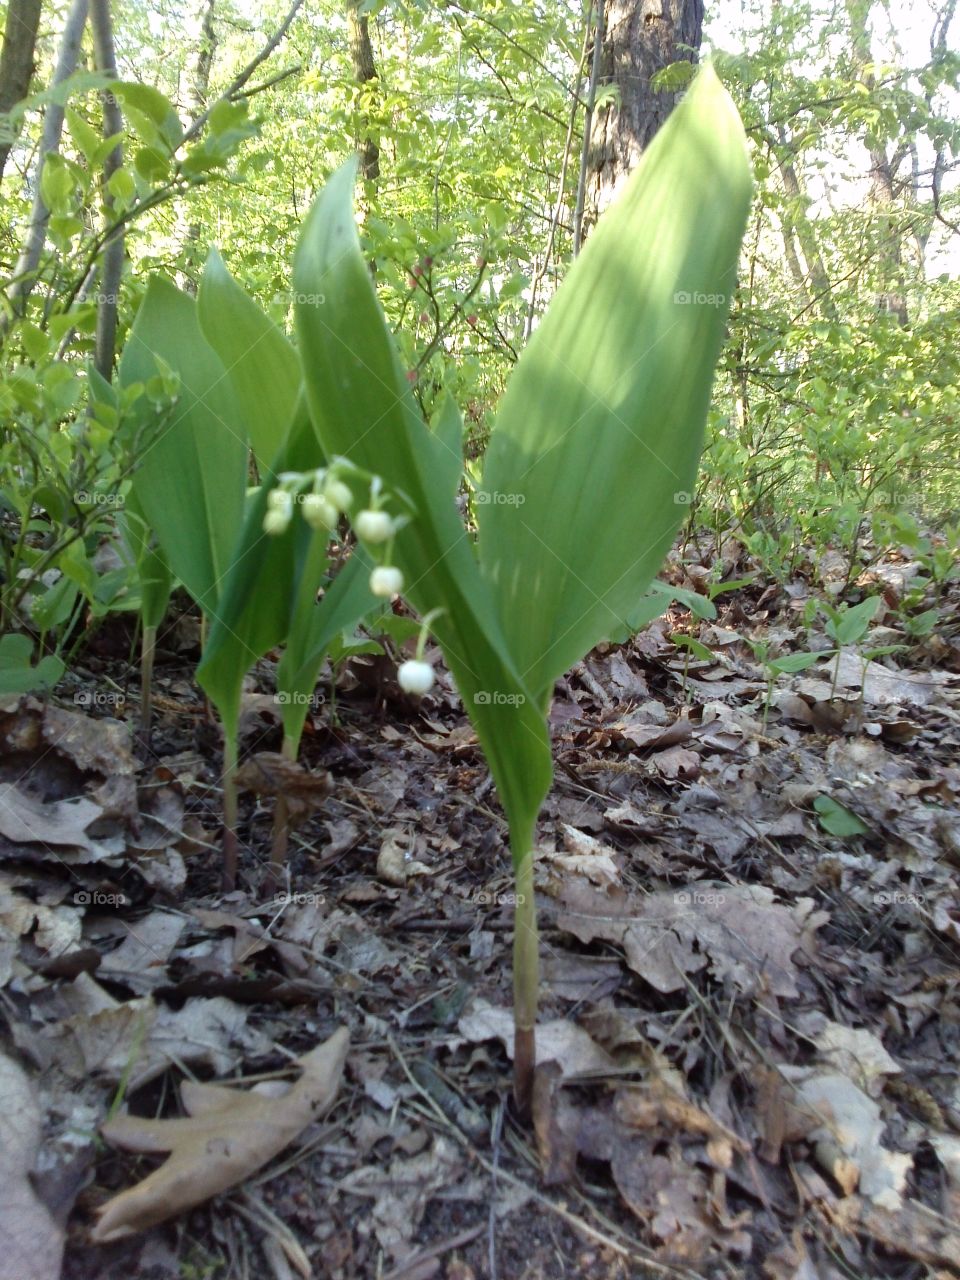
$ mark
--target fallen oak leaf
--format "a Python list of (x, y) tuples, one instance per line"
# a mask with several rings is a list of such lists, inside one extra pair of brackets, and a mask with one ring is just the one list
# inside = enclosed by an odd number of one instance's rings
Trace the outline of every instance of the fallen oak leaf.
[(241, 1093), (229, 1087), (185, 1082), (180, 1093), (188, 1118), (154, 1120), (126, 1115), (105, 1123), (100, 1131), (109, 1142), (128, 1150), (153, 1153), (169, 1152), (168, 1160), (144, 1180), (116, 1196), (98, 1209), (99, 1220), (91, 1235), (96, 1242), (110, 1242), (141, 1231), (186, 1210), (239, 1183), (267, 1163), (331, 1106), (337, 1094), (349, 1044), (349, 1031), (342, 1026), (328, 1040), (299, 1059), (304, 1073), (283, 1096), (275, 1097), (252, 1091)]

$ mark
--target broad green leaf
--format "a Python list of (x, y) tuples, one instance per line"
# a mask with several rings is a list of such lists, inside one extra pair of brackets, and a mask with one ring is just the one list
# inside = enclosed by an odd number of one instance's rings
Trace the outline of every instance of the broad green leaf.
[(243, 521), (248, 452), (244, 424), (222, 362), (205, 339), (199, 325), (194, 300), (156, 276), (150, 284), (127, 341), (119, 369), (120, 383), (148, 382), (164, 365), (179, 377), (178, 396), (167, 418), (148, 424), (147, 441), (141, 456), (134, 458), (133, 491), (149, 525), (154, 531), (171, 568), (205, 613), (213, 612), (232, 561), (234, 546)]
[(178, 147), (183, 138), (183, 126), (174, 106), (160, 91), (150, 86), (136, 82), (115, 81), (109, 87), (123, 106), (125, 114), (137, 132), (149, 146), (155, 139), (161, 138), (171, 152)]
[(326, 538), (310, 528), (297, 512), (284, 534), (273, 537), (262, 532), (268, 496), (277, 472), (310, 470), (318, 466), (319, 448), (305, 405), (297, 412), (286, 443), (247, 507), (242, 530), (233, 551), (220, 596), (211, 616), (211, 625), (196, 679), (214, 701), (227, 732), (235, 731), (239, 709), (243, 677), (255, 661), (287, 638), (299, 591), (307, 591), (314, 600), (327, 568)]
[[(299, 359), (288, 339), (230, 275), (216, 249), (208, 257), (198, 295), (198, 317), (205, 337), (220, 357), (232, 384), (261, 474), (266, 472), (285, 441), (297, 404), (301, 380)], [(312, 465), (321, 465), (322, 459), (317, 448), (318, 461)]]
[(33, 622), (43, 633), (62, 626), (69, 619), (75, 608), (79, 594), (79, 588), (75, 581), (63, 573), (57, 580), (41, 594), (30, 597), (29, 604), (30, 615)]
[(822, 653), (800, 652), (776, 658), (766, 663), (770, 670), (779, 674), (794, 674), (805, 670), (812, 666), (820, 659), (826, 655)]
[(352, 206), (355, 165), (352, 161), (333, 174), (307, 218), (295, 256), (294, 277), (296, 323), (310, 409), (327, 456), (346, 456), (368, 473), (381, 475), (392, 493), (401, 495), (411, 522), (397, 534), (394, 558), (406, 579), (405, 593), (421, 613), (442, 609), (432, 625), (487, 756), (511, 827), (515, 859), (527, 857), (536, 814), (550, 784), (551, 766), (545, 718), (519, 676), (503, 637), (490, 591), (480, 573), (450, 486), (450, 452), (419, 416), (378, 303), (358, 241)]
[(866, 633), (878, 609), (881, 597), (871, 597), (854, 606), (835, 614), (826, 625), (825, 630), (837, 643), (839, 647), (857, 643)]
[(866, 834), (870, 829), (855, 813), (826, 794), (822, 794), (814, 800), (814, 808), (817, 812), (820, 825), (829, 834), (845, 838)]
[(463, 447), (463, 417), (452, 395), (447, 392), (442, 399), (431, 424), (434, 434), (443, 447), (444, 473), (442, 482), (446, 490), (454, 493), (458, 492), (463, 475), (464, 466)]
[(738, 253), (750, 203), (751, 177), (743, 130), (737, 111), (711, 68), (705, 67), (644, 155), (618, 201), (599, 221), (511, 375), (491, 437), (482, 480), (487, 501), (478, 507), (481, 564), (494, 590), (504, 637), (522, 678), (545, 706), (555, 679), (628, 618), (656, 572), (689, 508), (713, 378), (735, 282)]
[(677, 633), (670, 636), (671, 642), (677, 646), (689, 650), (691, 655), (702, 661), (716, 661), (716, 653), (695, 638), (681, 633)]
[(127, 496), (118, 524), (124, 541), (133, 560), (139, 582), (141, 619), (144, 628), (158, 628), (165, 615), (173, 585), (173, 575), (166, 559), (151, 532), (142, 509), (133, 492)]
[(32, 666), (33, 644), (29, 636), (21, 633), (8, 633), (0, 637), (0, 695), (24, 693), (51, 687), (64, 675), (65, 667), (61, 659), (53, 654), (45, 657)]

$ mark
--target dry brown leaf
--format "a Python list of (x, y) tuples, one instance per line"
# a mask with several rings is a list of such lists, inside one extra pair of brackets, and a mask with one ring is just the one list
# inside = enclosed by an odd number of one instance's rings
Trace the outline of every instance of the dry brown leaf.
[(185, 1082), (181, 1089), (182, 1103), (190, 1118), (152, 1120), (126, 1115), (103, 1124), (102, 1131), (107, 1140), (129, 1151), (170, 1153), (165, 1163), (143, 1180), (100, 1207), (93, 1238), (100, 1243), (115, 1240), (147, 1228), (184, 1211), (237, 1184), (263, 1166), (329, 1109), (337, 1094), (349, 1044), (349, 1031), (341, 1027), (331, 1038), (300, 1059), (304, 1074), (282, 1097), (269, 1097), (252, 1090), (243, 1093), (228, 1087)]
[(856, 650), (844, 648), (838, 658), (830, 658), (796, 683), (797, 690), (816, 700), (830, 701), (835, 687), (856, 690), (866, 704), (875, 706), (896, 705), (908, 705), (921, 707), (947, 700), (951, 690), (949, 679), (944, 673), (933, 671), (911, 674), (888, 668), (872, 660), (865, 663)]
[(49, 758), (51, 749), (58, 755), (70, 761), (80, 772), (97, 774), (105, 779), (133, 775), (136, 767), (130, 748), (129, 733), (125, 725), (109, 719), (96, 719), (51, 705), (46, 705), (32, 696), (24, 696), (13, 706), (0, 710), (0, 751), (23, 758), (35, 753), (40, 757)]
[(702, 882), (688, 885), (686, 889), (633, 897), (621, 892), (600, 892), (580, 879), (563, 886), (557, 924), (584, 942), (603, 939), (623, 945), (630, 968), (663, 994), (684, 989), (686, 976), (709, 965), (719, 980), (731, 980), (742, 991), (752, 993), (765, 988), (781, 997), (797, 995), (794, 953), (806, 946), (818, 919), (811, 915), (813, 900), (800, 898), (790, 907), (776, 903), (772, 891), (763, 886), (735, 886)]
[(880, 1144), (885, 1125), (878, 1104), (845, 1076), (784, 1065), (780, 1071), (792, 1084), (792, 1093), (788, 1093), (793, 1132), (801, 1131), (814, 1144), (817, 1161), (850, 1196), (858, 1187), (862, 1196), (882, 1208), (894, 1212), (902, 1209), (907, 1176), (913, 1165), (912, 1156), (888, 1150)]
[(431, 869), (421, 861), (414, 859), (412, 855), (416, 841), (403, 827), (391, 827), (384, 831), (380, 850), (377, 859), (377, 875), (380, 880), (389, 885), (401, 887), (413, 876), (429, 874)]
[[(538, 1065), (553, 1061), (561, 1066), (563, 1078), (608, 1071), (614, 1066), (613, 1059), (584, 1031), (573, 1023), (563, 1019), (538, 1023), (536, 1041), (536, 1061)], [(477, 998), (470, 1005), (470, 1011), (459, 1019), (458, 1032), (472, 1042), (500, 1038), (512, 1059), (514, 1049), (514, 1016), (512, 1010), (493, 1006)]]
[(395, 1157), (386, 1169), (379, 1163), (361, 1167), (353, 1171), (338, 1184), (341, 1189), (353, 1195), (369, 1198), (372, 1202), (364, 1216), (382, 1248), (395, 1258), (403, 1258), (409, 1251), (411, 1241), (422, 1219), (428, 1203), (436, 1194), (450, 1188), (463, 1172), (464, 1159), (455, 1145), (441, 1135), (436, 1137), (429, 1149), (411, 1158)]
[(47, 802), (37, 799), (12, 783), (0, 783), (0, 834), (13, 845), (36, 845), (38, 854), (46, 853), (46, 846), (54, 846), (58, 857), (69, 861), (90, 862), (120, 855), (124, 849), (124, 838), (117, 835), (102, 839), (89, 837), (86, 830), (104, 817), (104, 809), (86, 796)]
[(0, 1280), (59, 1280), (64, 1236), (32, 1188), (30, 1178), (40, 1142), (42, 1116), (33, 1090), (21, 1067), (0, 1054), (0, 1184), (4, 1188), (0, 1204)]
[(315, 774), (278, 752), (260, 752), (248, 758), (236, 771), (237, 788), (272, 798), (282, 795), (286, 800), (290, 822), (296, 826), (321, 807), (334, 786), (330, 773)]

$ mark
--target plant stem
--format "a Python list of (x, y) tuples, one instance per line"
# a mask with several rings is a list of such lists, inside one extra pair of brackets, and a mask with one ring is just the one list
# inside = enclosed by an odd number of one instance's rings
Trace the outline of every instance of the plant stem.
[[(286, 797), (282, 791), (277, 794), (274, 811), (270, 862), (262, 888), (264, 895), (275, 893), (280, 883), (288, 852), (289, 824), (289, 808)], [(293, 738), (285, 734), (282, 746), (282, 755), (289, 760), (295, 762), (298, 750), (298, 742)]]
[(238, 856), (237, 841), (238, 805), (236, 783), (237, 755), (237, 741), (235, 733), (225, 731), (222, 787), (223, 793), (223, 859), (222, 888), (224, 892), (232, 892), (236, 886)]
[(514, 923), (514, 1003), (515, 1025), (514, 1070), (514, 1097), (520, 1113), (526, 1117), (531, 1111), (535, 1063), (535, 1031), (538, 1003), (539, 973), (538, 939), (534, 887), (532, 842), (531, 839), (515, 864), (516, 901)]
[(145, 627), (142, 632), (141, 647), (141, 696), (140, 700), (141, 726), (145, 741), (149, 744), (152, 718), (152, 683), (157, 631), (156, 626)]

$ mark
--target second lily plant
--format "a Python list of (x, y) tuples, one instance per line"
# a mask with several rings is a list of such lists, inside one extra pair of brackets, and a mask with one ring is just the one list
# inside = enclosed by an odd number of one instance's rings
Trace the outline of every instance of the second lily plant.
[[(357, 234), (353, 208), (355, 165), (347, 164), (331, 177), (307, 217), (295, 256), (293, 280), (297, 350), (262, 372), (264, 381), (286, 378), (287, 439), (268, 443), (278, 454), (262, 467), (263, 488), (243, 527), (249, 559), (235, 590), (211, 610), (233, 633), (248, 603), (245, 587), (254, 561), (271, 562), (299, 527), (325, 544), (342, 513), (349, 518), (360, 547), (350, 559), (352, 614), (401, 594), (437, 639), (487, 759), (508, 821), (516, 886), (513, 970), (515, 1015), (514, 1090), (521, 1108), (529, 1107), (533, 1082), (539, 977), (533, 866), (536, 818), (553, 778), (547, 714), (556, 680), (598, 643), (628, 624), (678, 532), (696, 476), (716, 363), (723, 340), (752, 189), (744, 131), (736, 109), (712, 68), (704, 66), (572, 266), (510, 377), (488, 445), (476, 507), (477, 533), (466, 528), (456, 500), (463, 475), (461, 415), (449, 399), (432, 424), (425, 423), (381, 310)], [(308, 617), (338, 591), (339, 577), (316, 606), (316, 581), (297, 570), (285, 575)], [(419, 650), (398, 675), (409, 692), (426, 692), (433, 678)], [(216, 619), (199, 677), (215, 692), (219, 641)], [(232, 302), (218, 263), (216, 284), (225, 306)], [(246, 341), (256, 340), (261, 326), (250, 315)], [(297, 637), (296, 609), (288, 605), (291, 637)]]

